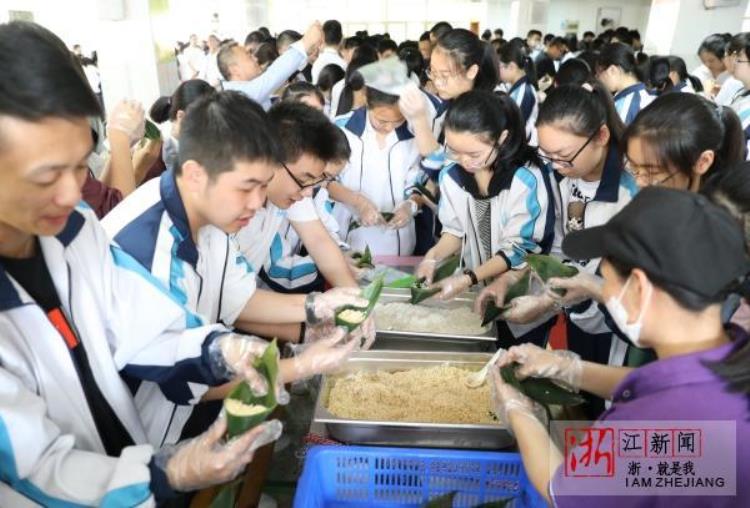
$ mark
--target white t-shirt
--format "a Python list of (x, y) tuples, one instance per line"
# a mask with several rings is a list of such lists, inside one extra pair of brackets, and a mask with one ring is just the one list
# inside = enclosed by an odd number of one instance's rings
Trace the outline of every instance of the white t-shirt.
[(311, 71), (312, 83), (317, 85), (319, 75), (323, 68), (324, 68), (328, 65), (333, 64), (338, 65), (342, 70), (346, 70), (347, 65), (344, 59), (339, 54), (335, 48), (325, 47), (321, 52), (317, 60), (313, 63)]
[(255, 273), (259, 273), (261, 269), (270, 258), (270, 249), (275, 235), (285, 229), (289, 222), (306, 222), (319, 219), (313, 200), (309, 198), (305, 198), (285, 210), (278, 208), (269, 201), (265, 205), (248, 224), (234, 236), (237, 242), (239, 249), (254, 269)]
[(204, 68), (204, 64), (206, 56), (200, 48), (189, 46), (183, 50), (185, 74), (181, 76), (182, 80), (193, 79), (195, 72), (199, 73), (194, 77), (199, 77), (201, 72)]
[(593, 200), (600, 185), (600, 181), (585, 181), (581, 179), (575, 179), (571, 181), (571, 193), (568, 205), (568, 220), (565, 226), (568, 233), (584, 229), (584, 218), (585, 204)]

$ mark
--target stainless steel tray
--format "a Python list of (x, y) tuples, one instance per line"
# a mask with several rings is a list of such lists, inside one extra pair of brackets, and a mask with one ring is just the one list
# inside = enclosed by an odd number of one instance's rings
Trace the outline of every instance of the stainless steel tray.
[[(503, 424), (438, 424), (414, 422), (369, 421), (344, 419), (332, 415), (326, 408), (331, 387), (331, 376), (324, 376), (322, 382), (314, 414), (314, 423), (325, 425), (329, 436), (346, 443), (391, 446), (407, 446), (496, 450), (513, 446), (514, 440)], [(392, 371), (433, 366), (446, 363), (451, 365), (479, 369), (489, 360), (490, 355), (482, 353), (436, 352), (419, 351), (413, 352), (391, 351), (364, 351), (355, 354), (349, 360), (334, 376), (361, 371), (388, 370)]]
[[(494, 352), (496, 340), (496, 326), (494, 322), (485, 328), (485, 332), (478, 335), (468, 335), (440, 333), (414, 332), (410, 331), (377, 329), (376, 340), (372, 348), (377, 349), (417, 351), (424, 350), (441, 351)], [(451, 309), (459, 307), (472, 307), (477, 293), (467, 292), (450, 301), (444, 302), (432, 298), (424, 301), (418, 305), (433, 308), (438, 312), (442, 309)], [(385, 304), (395, 302), (408, 303), (410, 299), (410, 289), (384, 288), (378, 303)]]

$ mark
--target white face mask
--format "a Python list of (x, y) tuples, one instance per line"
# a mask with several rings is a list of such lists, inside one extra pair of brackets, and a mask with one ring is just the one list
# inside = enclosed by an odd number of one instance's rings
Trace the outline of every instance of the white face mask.
[(651, 299), (653, 286), (649, 284), (646, 295), (645, 300), (642, 305), (638, 319), (633, 323), (628, 323), (629, 320), (627, 311), (623, 305), (622, 300), (631, 278), (629, 277), (620, 293), (618, 297), (611, 297), (606, 301), (605, 306), (617, 326), (620, 330), (636, 347), (643, 348), (640, 335), (645, 314)]

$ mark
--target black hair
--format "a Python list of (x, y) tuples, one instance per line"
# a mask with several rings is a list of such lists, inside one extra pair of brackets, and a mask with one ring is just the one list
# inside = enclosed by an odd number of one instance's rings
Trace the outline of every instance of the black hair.
[(182, 165), (189, 160), (194, 160), (203, 166), (211, 178), (217, 177), (220, 173), (233, 170), (234, 164), (238, 161), (261, 161), (275, 162), (279, 160), (279, 149), (276, 136), (268, 121), (268, 117), (261, 106), (241, 93), (234, 91), (221, 91), (200, 98), (188, 107), (181, 126), (179, 149), (179, 164), (175, 173), (180, 175)]
[(511, 171), (520, 166), (530, 162), (541, 167), (542, 165), (535, 150), (528, 145), (526, 136), (525, 123), (521, 112), (514, 100), (508, 94), (497, 94), (484, 90), (472, 90), (461, 95), (452, 102), (446, 116), (445, 129), (457, 132), (466, 132), (483, 136), (485, 142), (495, 145), (502, 132), (507, 130), (508, 134), (493, 165), (493, 172), (506, 171)]
[(548, 93), (545, 101), (541, 104), (536, 126), (561, 123), (572, 133), (578, 136), (587, 138), (593, 135), (602, 125), (606, 124), (610, 132), (611, 142), (616, 144), (620, 142), (624, 130), (624, 126), (615, 108), (610, 92), (597, 80), (593, 80), (582, 86), (569, 84), (557, 87)]
[(606, 44), (600, 51), (598, 65), (599, 69), (604, 70), (613, 65), (621, 68), (625, 73), (633, 75), (640, 81), (644, 81), (644, 77), (642, 72), (638, 65), (635, 55), (631, 47), (621, 42)]
[(497, 29), (494, 29), (493, 34), (494, 34), (496, 38), (503, 38), (504, 34), (504, 33), (503, 29), (499, 28), (495, 28)]
[(355, 36), (351, 36), (353, 37), (348, 37), (344, 39), (343, 44), (343, 49), (351, 49), (356, 48), (362, 45), (363, 41), (361, 37)]
[(631, 47), (633, 43), (633, 39), (631, 35), (631, 31), (625, 27), (618, 27), (614, 32), (613, 37), (617, 38), (619, 42), (627, 45)]
[(378, 42), (377, 47), (377, 53), (381, 54), (387, 51), (392, 51), (397, 54), (398, 50), (398, 45), (394, 41), (390, 39), (384, 38)]
[(302, 39), (303, 36), (300, 33), (293, 30), (286, 30), (281, 32), (278, 36), (276, 40), (276, 47), (279, 52), (281, 47), (290, 45), (295, 42)]
[(584, 39), (588, 37), (595, 37), (595, 33), (591, 31), (586, 31), (583, 33), (583, 37)]
[(499, 82), (498, 69), (495, 51), (491, 45), (483, 42), (471, 31), (464, 29), (453, 29), (438, 39), (436, 48), (446, 51), (460, 68), (467, 70), (473, 65), (477, 65), (479, 70), (474, 79), (474, 89), (488, 90), (492, 92)]
[(430, 39), (430, 32), (428, 31), (426, 31), (422, 33), (419, 39), (420, 42), (425, 41), (429, 41)]
[(732, 55), (740, 53), (745, 53), (746, 57), (750, 52), (750, 32), (743, 32), (737, 34), (731, 38), (730, 42), (726, 46), (726, 52)]
[(364, 80), (358, 70), (365, 65), (376, 62), (378, 58), (376, 49), (370, 45), (364, 44), (356, 49), (353, 57), (350, 63), (347, 67), (345, 78), (345, 84), (342, 90), (337, 110), (334, 114), (339, 115), (347, 113), (352, 110), (354, 103), (354, 92), (364, 89)]
[(437, 39), (454, 29), (449, 22), (441, 21), (432, 26), (429, 32), (433, 36)]
[(500, 62), (505, 64), (514, 63), (525, 72), (527, 78), (536, 89), (537, 87), (537, 82), (536, 69), (533, 60), (527, 55), (525, 40), (518, 38), (514, 38), (507, 43), (502, 45), (498, 53)]
[(673, 90), (674, 84), (670, 76), (671, 68), (670, 63), (667, 57), (657, 57), (659, 56), (650, 58), (648, 80), (649, 84), (653, 91), (659, 95)]
[(257, 31), (263, 34), (266, 39), (267, 40), (272, 38), (270, 30), (266, 27), (264, 26), (260, 26)]
[(333, 147), (333, 155), (330, 160), (330, 162), (339, 162), (348, 161), (351, 156), (351, 148), (347, 137), (343, 129), (335, 128), (332, 132), (335, 137)]
[(244, 41), (244, 45), (247, 46), (253, 44), (260, 44), (266, 42), (268, 38), (263, 32), (257, 30), (249, 33), (246, 37)]
[(564, 38), (567, 49), (572, 52), (576, 52), (578, 49), (578, 39), (576, 34), (572, 33), (565, 36)]
[(327, 92), (331, 90), (335, 84), (345, 78), (345, 71), (337, 64), (327, 64), (318, 75), (317, 87), (323, 92)]
[(593, 80), (594, 76), (588, 63), (582, 59), (577, 57), (564, 62), (560, 65), (559, 69), (554, 78), (555, 86), (561, 86), (570, 84), (580, 86)]
[(728, 45), (732, 40), (731, 34), (725, 33), (716, 33), (711, 35), (710, 35), (703, 40), (700, 45), (697, 52), (698, 55), (703, 52), (707, 52), (713, 54), (719, 59), (723, 59)]
[(330, 46), (339, 45), (343, 39), (342, 28), (341, 23), (336, 20), (328, 20), (323, 23), (322, 28), (324, 35), (324, 40), (325, 44)]
[(691, 178), (693, 166), (705, 150), (713, 150), (715, 155), (713, 164), (705, 174), (706, 178), (744, 159), (745, 142), (743, 130), (739, 119), (734, 111), (728, 107), (719, 106), (696, 94), (666, 94), (659, 97), (640, 112), (635, 119), (626, 129), (622, 142), (623, 153), (626, 153), (627, 143), (632, 139), (637, 137), (645, 141), (652, 150), (658, 164), (664, 167), (670, 167)]
[(46, 28), (33, 23), (16, 21), (0, 25), (0, 116), (9, 116), (33, 122), (49, 117), (68, 118), (80, 118), (101, 115), (101, 107), (79, 65), (61, 40)]
[(408, 73), (412, 73), (422, 79), (425, 69), (424, 60), (419, 49), (409, 46), (410, 47), (405, 47), (399, 50), (397, 57), (407, 65)]
[(584, 50), (579, 53), (576, 57), (576, 59), (582, 60), (588, 65), (589, 69), (593, 76), (597, 68), (599, 59), (599, 54), (597, 51), (589, 50)]
[(492, 31), (488, 30), (490, 29), (486, 29), (482, 32), (481, 39), (488, 42), (492, 39)]
[(366, 87), (366, 94), (368, 107), (371, 108), (377, 106), (390, 106), (397, 105), (399, 100), (399, 96), (386, 93), (371, 87)]
[(541, 39), (542, 35), (542, 32), (538, 30), (534, 29), (532, 29), (527, 32), (527, 36), (526, 37), (528, 38), (534, 35), (538, 35)]
[(549, 33), (543, 36), (543, 42), (546, 46), (548, 44), (556, 38), (555, 34)]
[(182, 82), (177, 88), (171, 97), (167, 96), (162, 96), (154, 102), (149, 111), (149, 115), (154, 122), (161, 124), (168, 120), (173, 121), (176, 119), (178, 110), (186, 111), (190, 104), (203, 97), (214, 93), (215, 89), (205, 81), (200, 79), (194, 79)]
[(560, 36), (556, 36), (550, 41), (549, 45), (552, 46), (563, 47), (563, 48), (567, 47), (567, 42), (565, 38)]
[[(302, 97), (310, 96), (314, 96), (320, 101), (321, 105), (325, 105), (325, 99), (320, 89), (308, 82), (304, 81), (295, 81), (287, 86), (284, 90), (281, 99), (282, 101), (293, 102), (301, 102)], [(336, 64), (330, 64), (334, 66)]]
[(286, 102), (282, 101), (276, 103), (269, 111), (268, 116), (277, 136), (281, 149), (282, 162), (289, 163), (297, 160), (306, 153), (324, 162), (332, 161), (336, 158), (337, 127), (320, 111), (305, 104), (297, 102)]
[(267, 42), (263, 43), (255, 50), (254, 55), (259, 65), (270, 65), (279, 55), (276, 49), (276, 45)]
[(700, 79), (688, 73), (685, 61), (680, 56), (670, 55), (667, 58), (669, 62), (671, 71), (677, 73), (680, 81), (689, 81), (696, 92), (702, 92), (704, 89)]

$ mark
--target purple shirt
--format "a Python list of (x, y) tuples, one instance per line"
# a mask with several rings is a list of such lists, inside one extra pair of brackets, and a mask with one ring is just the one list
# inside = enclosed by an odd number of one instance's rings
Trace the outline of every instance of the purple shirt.
[(617, 388), (614, 393), (612, 406), (600, 416), (599, 421), (674, 420), (734, 420), (736, 424), (737, 447), (736, 452), (737, 476), (737, 497), (679, 496), (655, 496), (651, 497), (629, 496), (569, 496), (555, 495), (555, 486), (569, 480), (562, 476), (562, 465), (556, 472), (550, 484), (551, 495), (558, 507), (681, 507), (731, 507), (750, 506), (750, 401), (747, 395), (728, 391), (727, 384), (703, 363), (721, 360), (748, 343), (748, 334), (737, 326), (729, 330), (734, 342), (710, 350), (668, 358), (645, 365), (630, 373)]

